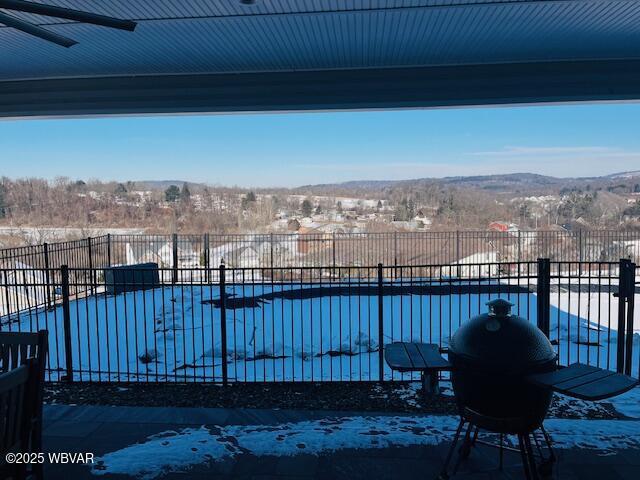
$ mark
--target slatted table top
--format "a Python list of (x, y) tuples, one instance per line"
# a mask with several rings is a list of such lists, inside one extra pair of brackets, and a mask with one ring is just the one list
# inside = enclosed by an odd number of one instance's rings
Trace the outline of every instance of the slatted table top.
[(579, 363), (574, 363), (568, 367), (559, 369), (553, 372), (530, 375), (526, 379), (537, 385), (549, 388), (554, 391), (572, 397), (593, 401), (609, 398), (622, 394), (636, 386), (639, 382), (634, 378), (607, 370)]
[(451, 370), (452, 366), (446, 359), (441, 356), (439, 346), (435, 344), (400, 342), (395, 342), (384, 346), (384, 351), (385, 359), (391, 369), (403, 372), (416, 371), (438, 371)]

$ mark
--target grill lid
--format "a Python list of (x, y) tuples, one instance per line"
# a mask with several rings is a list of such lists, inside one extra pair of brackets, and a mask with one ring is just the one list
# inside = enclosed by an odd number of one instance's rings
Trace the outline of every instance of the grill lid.
[(533, 324), (522, 318), (512, 314), (511, 309), (513, 304), (503, 299), (498, 299), (487, 302), (489, 312), (475, 317), (458, 329), (451, 339), (450, 344), (450, 351), (461, 358), (471, 361), (479, 367), (487, 367), (516, 372), (525, 372), (541, 364), (554, 360), (556, 356), (555, 352), (548, 338)]

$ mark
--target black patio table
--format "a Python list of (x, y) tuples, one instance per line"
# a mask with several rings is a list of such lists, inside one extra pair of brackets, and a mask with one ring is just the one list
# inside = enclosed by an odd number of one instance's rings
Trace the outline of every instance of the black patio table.
[(408, 342), (395, 342), (385, 346), (384, 349), (385, 360), (391, 369), (402, 372), (420, 372), (423, 386), (423, 390), (426, 394), (435, 395), (439, 393), (438, 373), (441, 371), (450, 371), (452, 368), (452, 364), (441, 355), (441, 350), (437, 344), (416, 343)]
[(538, 386), (551, 389), (555, 392), (583, 400), (594, 401), (606, 399), (625, 393), (635, 387), (640, 382), (632, 377), (596, 367), (580, 363), (575, 363), (567, 367), (561, 368), (549, 373), (533, 374), (526, 377), (528, 381)]
[[(552, 372), (530, 375), (526, 377), (527, 381), (544, 388), (549, 388), (555, 392), (579, 399), (590, 401), (597, 401), (617, 396), (630, 390), (638, 385), (639, 381), (629, 376), (582, 363), (574, 363), (567, 367), (560, 367)], [(395, 342), (384, 346), (385, 360), (391, 369), (402, 372), (421, 372), (424, 391), (430, 394), (438, 394), (438, 372), (443, 371), (451, 371), (453, 367), (451, 363), (441, 355), (442, 349), (436, 344), (405, 342)]]

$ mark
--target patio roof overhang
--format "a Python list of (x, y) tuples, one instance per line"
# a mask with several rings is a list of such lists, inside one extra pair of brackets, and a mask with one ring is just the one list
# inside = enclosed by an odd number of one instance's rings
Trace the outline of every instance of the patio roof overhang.
[(437, 107), (595, 101), (624, 101), (640, 99), (640, 0), (366, 0), (338, 2), (331, 0), (302, 0), (294, 2), (259, 0), (253, 5), (244, 5), (238, 0), (211, 1), (187, 0), (143, 0), (88, 2), (84, 0), (48, 0), (44, 2), (137, 21), (139, 27), (133, 33), (24, 13), (14, 15), (79, 42), (69, 50), (4, 26), (0, 26), (0, 117), (66, 116), (218, 112)]

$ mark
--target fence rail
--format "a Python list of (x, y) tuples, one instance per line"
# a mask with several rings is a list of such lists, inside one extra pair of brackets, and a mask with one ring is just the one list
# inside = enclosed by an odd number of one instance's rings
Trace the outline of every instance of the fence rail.
[(103, 268), (0, 269), (0, 287), (10, 308), (0, 318), (0, 330), (23, 331), (50, 330), (49, 380), (77, 381), (197, 382), (371, 381), (414, 378), (388, 370), (384, 363), (381, 346), (394, 341), (417, 341), (435, 343), (446, 349), (450, 336), (468, 319), (485, 311), (485, 303), (491, 298), (506, 298), (515, 304), (514, 313), (535, 322), (551, 338), (563, 366), (577, 361), (638, 375), (640, 319), (634, 309), (634, 298), (637, 294), (635, 265), (626, 258), (617, 262), (557, 262), (544, 259), (532, 262), (414, 265), (338, 266), (271, 268), (235, 268), (223, 265), (213, 268), (179, 268), (152, 268), (148, 270)]
[(165, 268), (214, 268), (222, 263), (231, 268), (275, 268), (320, 266), (347, 267), (382, 264), (397, 266), (416, 266), (428, 264), (530, 262), (542, 257), (556, 261), (587, 262), (615, 262), (620, 258), (626, 258), (637, 263), (640, 259), (640, 232), (626, 231), (526, 231), (508, 232), (486, 231), (426, 231), (422, 232), (359, 233), (176, 235), (109, 235), (73, 241), (0, 250), (0, 267), (58, 268), (63, 264), (73, 268), (86, 268), (154, 262)]

